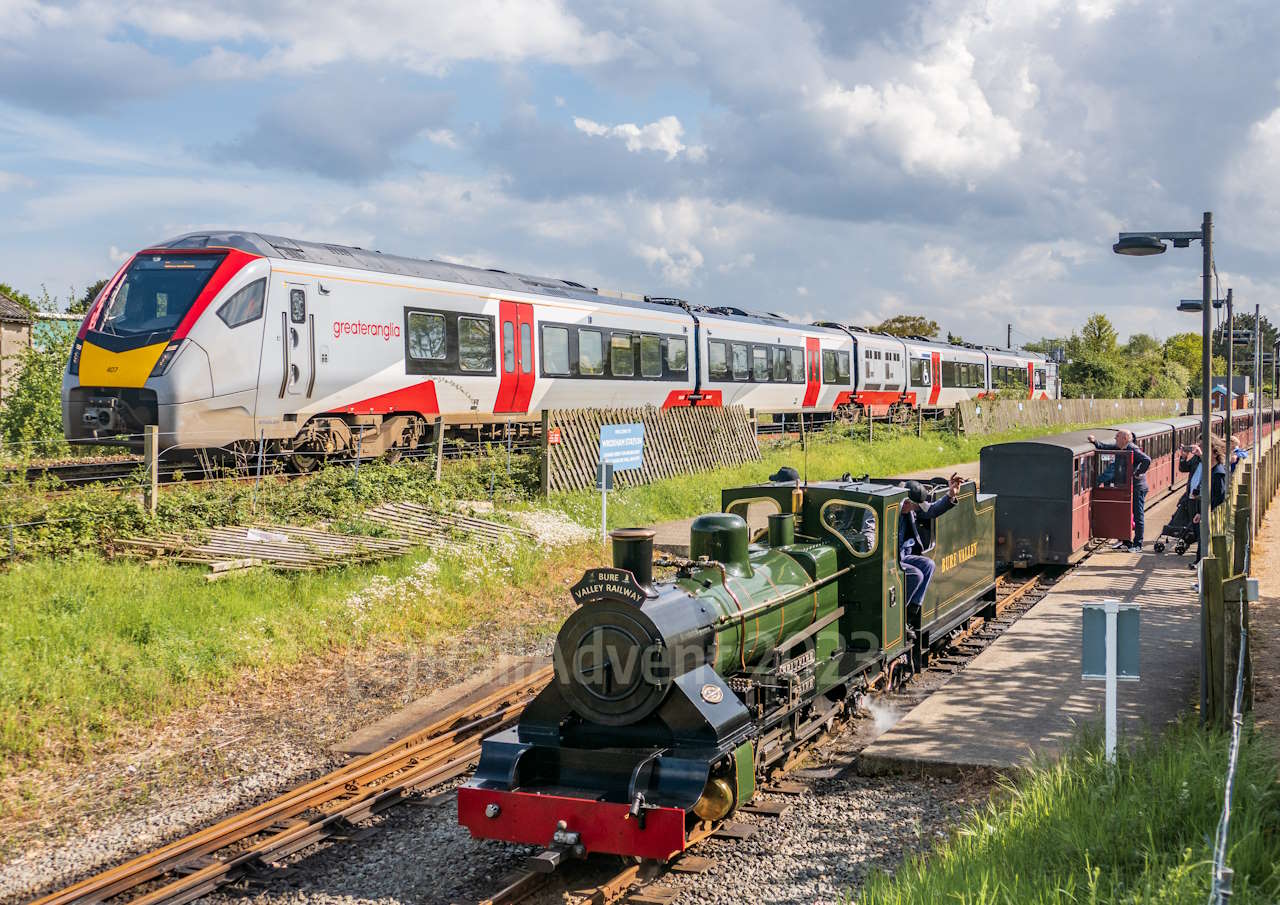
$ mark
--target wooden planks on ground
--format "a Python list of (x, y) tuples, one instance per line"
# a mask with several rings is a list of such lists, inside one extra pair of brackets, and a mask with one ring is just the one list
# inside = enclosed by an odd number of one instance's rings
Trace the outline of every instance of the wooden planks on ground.
[(166, 533), (145, 537), (127, 538), (118, 542), (127, 553), (168, 558), (178, 562), (209, 565), (212, 575), (224, 575), (240, 569), (260, 565), (279, 570), (304, 571), (338, 565), (370, 561), (403, 554), (413, 547), (413, 542), (402, 538), (380, 538), (332, 533), (314, 528), (266, 525), (262, 526), (226, 526), (193, 533)]
[(548, 414), (548, 426), (559, 430), (560, 443), (547, 446), (548, 489), (552, 491), (590, 489), (594, 487), (599, 457), (600, 428), (609, 424), (640, 423), (644, 425), (643, 467), (614, 472), (617, 486), (638, 486), (663, 478), (760, 460), (760, 453), (753, 426), (746, 410), (739, 406), (724, 407), (660, 408), (648, 406), (639, 408), (555, 410)]
[(361, 519), (381, 526), (400, 536), (434, 548), (454, 545), (460, 535), (472, 540), (496, 544), (507, 537), (534, 538), (532, 532), (506, 524), (457, 513), (446, 513), (433, 510), (420, 504), (409, 502), (396, 502), (383, 504), (365, 512)]

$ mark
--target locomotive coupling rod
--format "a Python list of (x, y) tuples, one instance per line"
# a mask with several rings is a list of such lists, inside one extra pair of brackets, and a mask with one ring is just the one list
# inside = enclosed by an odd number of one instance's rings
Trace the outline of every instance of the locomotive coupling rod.
[(789, 592), (751, 606), (740, 611), (718, 617), (714, 624), (718, 626), (743, 620), (763, 613), (775, 607), (789, 603), (802, 598), (834, 582), (845, 575), (853, 571), (854, 566), (850, 565), (838, 570), (830, 575), (815, 581), (797, 590)]

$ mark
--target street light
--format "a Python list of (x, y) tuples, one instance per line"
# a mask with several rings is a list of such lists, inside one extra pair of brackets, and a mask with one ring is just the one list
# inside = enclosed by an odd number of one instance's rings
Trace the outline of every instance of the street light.
[[(1200, 478), (1200, 554), (1212, 556), (1209, 537), (1211, 464), (1211, 423), (1210, 404), (1212, 371), (1211, 342), (1212, 275), (1213, 269), (1212, 238), (1212, 212), (1204, 212), (1201, 230), (1193, 231), (1121, 233), (1112, 250), (1119, 255), (1146, 256), (1165, 253), (1167, 241), (1179, 248), (1189, 247), (1192, 241), (1201, 241), (1203, 252), (1201, 311), (1202, 319), (1202, 432)], [(1205, 718), (1208, 703), (1207, 666), (1207, 597), (1206, 582), (1200, 580), (1201, 637), (1201, 719)]]

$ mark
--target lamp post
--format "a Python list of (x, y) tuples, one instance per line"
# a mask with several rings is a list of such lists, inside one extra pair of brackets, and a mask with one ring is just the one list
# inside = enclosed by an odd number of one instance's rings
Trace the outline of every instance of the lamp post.
[[(1207, 211), (1203, 215), (1202, 228), (1196, 231), (1120, 233), (1112, 251), (1120, 255), (1146, 256), (1164, 253), (1170, 240), (1178, 248), (1189, 248), (1191, 241), (1201, 241), (1203, 251), (1202, 262), (1202, 432), (1200, 478), (1200, 554), (1212, 555), (1209, 539), (1211, 463), (1211, 416), (1210, 409), (1212, 357), (1211, 352), (1211, 319), (1213, 258), (1212, 251), (1212, 213)], [(1208, 703), (1207, 664), (1207, 603), (1205, 581), (1199, 581), (1199, 593), (1201, 616), (1201, 720), (1205, 718)]]

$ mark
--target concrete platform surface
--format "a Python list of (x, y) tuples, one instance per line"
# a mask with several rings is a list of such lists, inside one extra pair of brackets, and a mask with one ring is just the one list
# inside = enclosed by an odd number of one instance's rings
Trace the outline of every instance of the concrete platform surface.
[[(1142, 607), (1140, 633), (1140, 681), (1119, 683), (1119, 727), (1121, 735), (1172, 721), (1199, 697), (1199, 603), (1193, 588), (1195, 573), (1187, 567), (1192, 557), (1102, 550), (1086, 559), (943, 687), (912, 710), (864, 750), (859, 767), (870, 772), (909, 770), (945, 772), (974, 767), (1007, 768), (1023, 764), (1032, 753), (1059, 754), (1080, 724), (1102, 719), (1104, 684), (1080, 679), (1081, 604), (1110, 598), (1139, 603)], [(1152, 538), (1169, 516), (1176, 501), (1167, 497), (1147, 513), (1148, 536)]]

